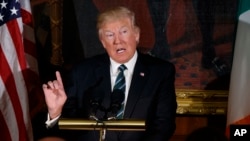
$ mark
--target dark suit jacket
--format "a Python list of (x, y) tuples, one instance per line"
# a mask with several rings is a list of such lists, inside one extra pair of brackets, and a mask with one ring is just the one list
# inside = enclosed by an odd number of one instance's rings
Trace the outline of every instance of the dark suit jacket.
[[(175, 117), (177, 104), (176, 100), (174, 83), (175, 77), (175, 70), (174, 65), (168, 62), (155, 58), (151, 56), (138, 53), (138, 58), (134, 70), (124, 115), (124, 118), (129, 119), (146, 119), (146, 132), (140, 131), (136, 132), (128, 131), (120, 132), (108, 131), (106, 137), (106, 141), (166, 141), (173, 135), (175, 128)], [(110, 75), (110, 62), (108, 54), (103, 54), (90, 59), (85, 60), (84, 62), (78, 65), (73, 69), (71, 79), (67, 81), (66, 85), (68, 98), (64, 107), (62, 116), (67, 117), (75, 117), (88, 118), (90, 105), (89, 102), (94, 96), (101, 96), (103, 100), (101, 105), (106, 109), (110, 107), (111, 84)], [(100, 138), (98, 132), (88, 131), (73, 131), (74, 135), (66, 134), (72, 139), (77, 140), (78, 137), (84, 141), (96, 141)], [(98, 110), (96, 116), (100, 119), (104, 118), (105, 113), (104, 111)]]

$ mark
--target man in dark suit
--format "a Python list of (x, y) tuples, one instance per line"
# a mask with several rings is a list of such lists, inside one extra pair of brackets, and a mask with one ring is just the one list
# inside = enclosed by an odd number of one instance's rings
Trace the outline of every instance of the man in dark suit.
[[(61, 116), (70, 117), (75, 117), (88, 118), (91, 113), (91, 101), (96, 100), (101, 106), (94, 115), (98, 120), (105, 120), (114, 115), (108, 111), (112, 98), (112, 92), (115, 88), (117, 84), (116, 78), (121, 71), (125, 77), (123, 86), (124, 90), (124, 99), (121, 105), (124, 109), (121, 114), (123, 119), (144, 119), (146, 122), (146, 131), (140, 131), (136, 132), (132, 131), (126, 132), (107, 131), (106, 136), (106, 141), (166, 141), (170, 139), (175, 130), (175, 117), (177, 105), (176, 100), (174, 83), (175, 77), (175, 69), (172, 63), (147, 55), (139, 53), (136, 48), (139, 41), (140, 33), (140, 29), (136, 26), (135, 21), (134, 13), (125, 7), (117, 7), (104, 12), (98, 16), (97, 26), (100, 40), (107, 53), (93, 57), (76, 66), (72, 71), (70, 79), (64, 88), (63, 82), (59, 72), (56, 72), (56, 80), (44, 84), (43, 88), (48, 109), (48, 119), (46, 123), (48, 128), (55, 127), (58, 120)], [(94, 141), (98, 141), (98, 132), (92, 131), (75, 131), (73, 136), (69, 137), (75, 140)], [(117, 70), (121, 64), (125, 70)]]

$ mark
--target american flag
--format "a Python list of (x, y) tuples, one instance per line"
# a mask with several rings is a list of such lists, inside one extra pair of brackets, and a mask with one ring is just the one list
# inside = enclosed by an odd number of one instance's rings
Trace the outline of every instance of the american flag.
[(31, 81), (33, 76), (38, 76), (37, 62), (35, 52), (35, 42), (31, 11), (30, 0), (0, 0), (0, 140), (5, 141), (32, 141), (33, 137), (30, 114), (29, 109), (29, 98), (28, 98), (30, 90), (32, 90)]

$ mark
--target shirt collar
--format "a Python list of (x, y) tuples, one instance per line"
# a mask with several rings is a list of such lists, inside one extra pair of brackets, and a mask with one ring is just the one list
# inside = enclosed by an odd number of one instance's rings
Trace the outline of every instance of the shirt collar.
[[(134, 69), (134, 68), (138, 55), (137, 50), (134, 55), (128, 62), (127, 62), (123, 64), (127, 67), (127, 71), (130, 73), (132, 73)], [(110, 62), (111, 62), (110, 66), (111, 74), (114, 75), (118, 73), (118, 68), (121, 64), (116, 62), (111, 58), (110, 57)]]

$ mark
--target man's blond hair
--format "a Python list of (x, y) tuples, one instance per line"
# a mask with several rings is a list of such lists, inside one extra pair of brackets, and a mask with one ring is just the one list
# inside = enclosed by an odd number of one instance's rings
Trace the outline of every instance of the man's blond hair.
[(97, 19), (97, 29), (100, 36), (100, 30), (104, 24), (111, 21), (115, 21), (123, 18), (129, 18), (131, 21), (132, 25), (135, 29), (139, 31), (139, 29), (137, 25), (136, 26), (135, 17), (135, 13), (129, 9), (125, 7), (124, 7), (120, 6), (122, 7), (117, 7), (109, 9), (105, 11), (100, 14), (99, 15)]

